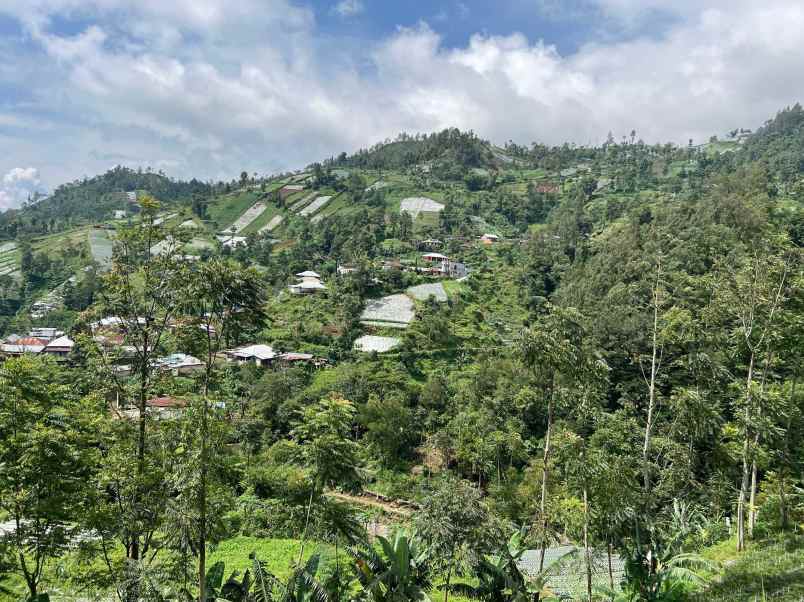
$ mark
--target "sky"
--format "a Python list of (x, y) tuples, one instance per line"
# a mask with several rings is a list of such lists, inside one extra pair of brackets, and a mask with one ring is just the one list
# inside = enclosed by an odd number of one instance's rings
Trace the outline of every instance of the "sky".
[(0, 210), (20, 205), (30, 194), (120, 165), (151, 167), (178, 178), (229, 179), (244, 171), (265, 175), (287, 170), (395, 137), (399, 132), (430, 132), (452, 126), (471, 131), (496, 143), (599, 144), (611, 131), (617, 138), (634, 130), (646, 143), (700, 141), (737, 127), (756, 128), (779, 110), (804, 99), (804, 43), (804, 2), (797, 0), (137, 0), (0, 0)]

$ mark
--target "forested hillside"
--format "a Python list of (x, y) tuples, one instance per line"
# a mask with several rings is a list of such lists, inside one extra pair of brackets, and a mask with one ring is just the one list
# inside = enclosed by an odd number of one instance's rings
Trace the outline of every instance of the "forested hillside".
[(0, 217), (0, 332), (4, 337), (0, 381), (0, 590), (9, 598), (74, 598), (339, 601), (464, 600), (799, 600), (804, 594), (804, 387), (801, 383), (804, 342), (804, 111), (797, 105), (782, 111), (752, 135), (687, 146), (644, 144), (635, 133), (597, 147), (493, 144), (457, 130), (399, 138), (271, 178), (244, 173), (235, 182), (207, 184), (122, 168), (57, 189), (51, 197)]

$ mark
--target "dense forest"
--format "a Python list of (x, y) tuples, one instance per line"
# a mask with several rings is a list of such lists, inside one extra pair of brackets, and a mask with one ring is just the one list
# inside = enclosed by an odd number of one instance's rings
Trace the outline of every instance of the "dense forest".
[[(0, 326), (6, 336), (44, 327), (63, 329), (71, 348), (28, 353), (38, 343), (7, 337), (0, 372), (0, 592), (9, 599), (230, 600), (284, 601), (531, 600), (797, 600), (804, 596), (804, 395), (802, 353), (804, 346), (804, 109), (786, 108), (745, 140), (716, 140), (700, 146), (646, 145), (633, 133), (598, 147), (495, 145), (458, 130), (399, 138), (269, 179), (244, 174), (232, 183), (179, 182), (151, 172), (118, 168), (102, 176), (60, 187), (46, 200), (0, 216), (0, 227), (21, 268), (0, 277)], [(388, 297), (410, 304), (412, 318), (367, 319), (365, 309)], [(41, 316), (29, 304), (56, 287), (62, 302)], [(398, 342), (389, 351), (360, 348), (364, 335)], [(294, 276), (320, 284), (313, 294), (294, 294)], [(431, 269), (433, 259), (466, 268), (467, 275)], [(96, 251), (100, 231), (112, 249), (105, 264)], [(136, 211), (119, 195), (137, 190)], [(421, 287), (429, 293), (409, 301), (405, 293)], [(427, 210), (405, 210), (425, 196)], [(125, 206), (126, 218), (109, 217)]]

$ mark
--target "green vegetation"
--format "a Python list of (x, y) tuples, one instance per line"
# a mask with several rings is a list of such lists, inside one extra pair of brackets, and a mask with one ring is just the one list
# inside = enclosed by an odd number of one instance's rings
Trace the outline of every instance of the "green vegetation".
[[(698, 148), (611, 141), (600, 147), (493, 146), (471, 134), (451, 130), (427, 136), (401, 136), (393, 142), (312, 165), (304, 173), (305, 189), (281, 199), (279, 187), (303, 174), (200, 185), (117, 169), (0, 219), (0, 331), (22, 335), (38, 325), (62, 328), (76, 344), (68, 355), (7, 357), (0, 368), (0, 518), (16, 522), (0, 551), (0, 583), (11, 583), (17, 598), (45, 593), (125, 600), (260, 596), (261, 578), (288, 600), (379, 602), (418, 599), (521, 601), (567, 595), (595, 600), (793, 600), (801, 597), (804, 440), (802, 244), (804, 240), (804, 112), (797, 106), (781, 112), (754, 135)], [(437, 283), (447, 295), (439, 301), (420, 293), (407, 328), (360, 322), (367, 302)], [(213, 239), (258, 202), (267, 208), (241, 232), (243, 244), (226, 246)], [(140, 192), (135, 217), (98, 228), (130, 185)], [(356, 351), (353, 343), (362, 335), (397, 336), (402, 344), (384, 353)], [(405, 197), (428, 197), (444, 204), (443, 211), (413, 218), (399, 209)], [(319, 195), (335, 197), (311, 218), (288, 207)], [(319, 273), (324, 288), (288, 289), (308, 270)], [(285, 219), (270, 235), (258, 231), (277, 215)]]

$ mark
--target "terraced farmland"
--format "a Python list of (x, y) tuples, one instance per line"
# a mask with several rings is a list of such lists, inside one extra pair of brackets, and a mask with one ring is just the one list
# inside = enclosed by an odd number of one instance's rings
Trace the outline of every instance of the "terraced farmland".
[(401, 344), (401, 339), (394, 337), (389, 337), (369, 335), (365, 335), (356, 339), (353, 346), (355, 350), (370, 352), (374, 351), (378, 353), (381, 353), (389, 351)]
[(400, 212), (404, 212), (409, 213), (414, 220), (418, 217), (420, 213), (437, 213), (445, 209), (443, 204), (426, 197), (409, 197), (404, 199), (400, 203)]
[(317, 198), (305, 208), (301, 210), (300, 215), (305, 216), (309, 216), (313, 214), (326, 205), (333, 197), (331, 196), (321, 196)]
[(393, 328), (407, 328), (415, 315), (414, 303), (406, 294), (395, 294), (378, 299), (368, 301), (360, 319), (363, 325)]
[(229, 230), (234, 230), (238, 235), (242, 232), (264, 212), (267, 207), (265, 203), (261, 202), (257, 202), (242, 214), (232, 225)]
[(17, 251), (17, 245), (13, 242), (7, 242), (0, 245), (0, 276), (9, 275), (15, 273), (18, 269), (19, 265), (18, 262), (19, 254)]
[(266, 225), (259, 229), (259, 233), (267, 232), (271, 232), (276, 228), (282, 223), (284, 219), (282, 215), (275, 215)]
[(110, 238), (106, 230), (91, 228), (88, 233), (88, 239), (93, 259), (103, 267), (108, 267), (111, 263), (113, 248), (113, 242)]
[(316, 197), (317, 193), (315, 192), (302, 196), (302, 198), (294, 202), (289, 208), (291, 212), (297, 212), (304, 207)]
[(448, 298), (446, 291), (442, 283), (429, 283), (411, 287), (407, 291), (408, 294), (417, 300), (424, 301), (428, 299), (432, 295), (438, 302), (446, 302)]

